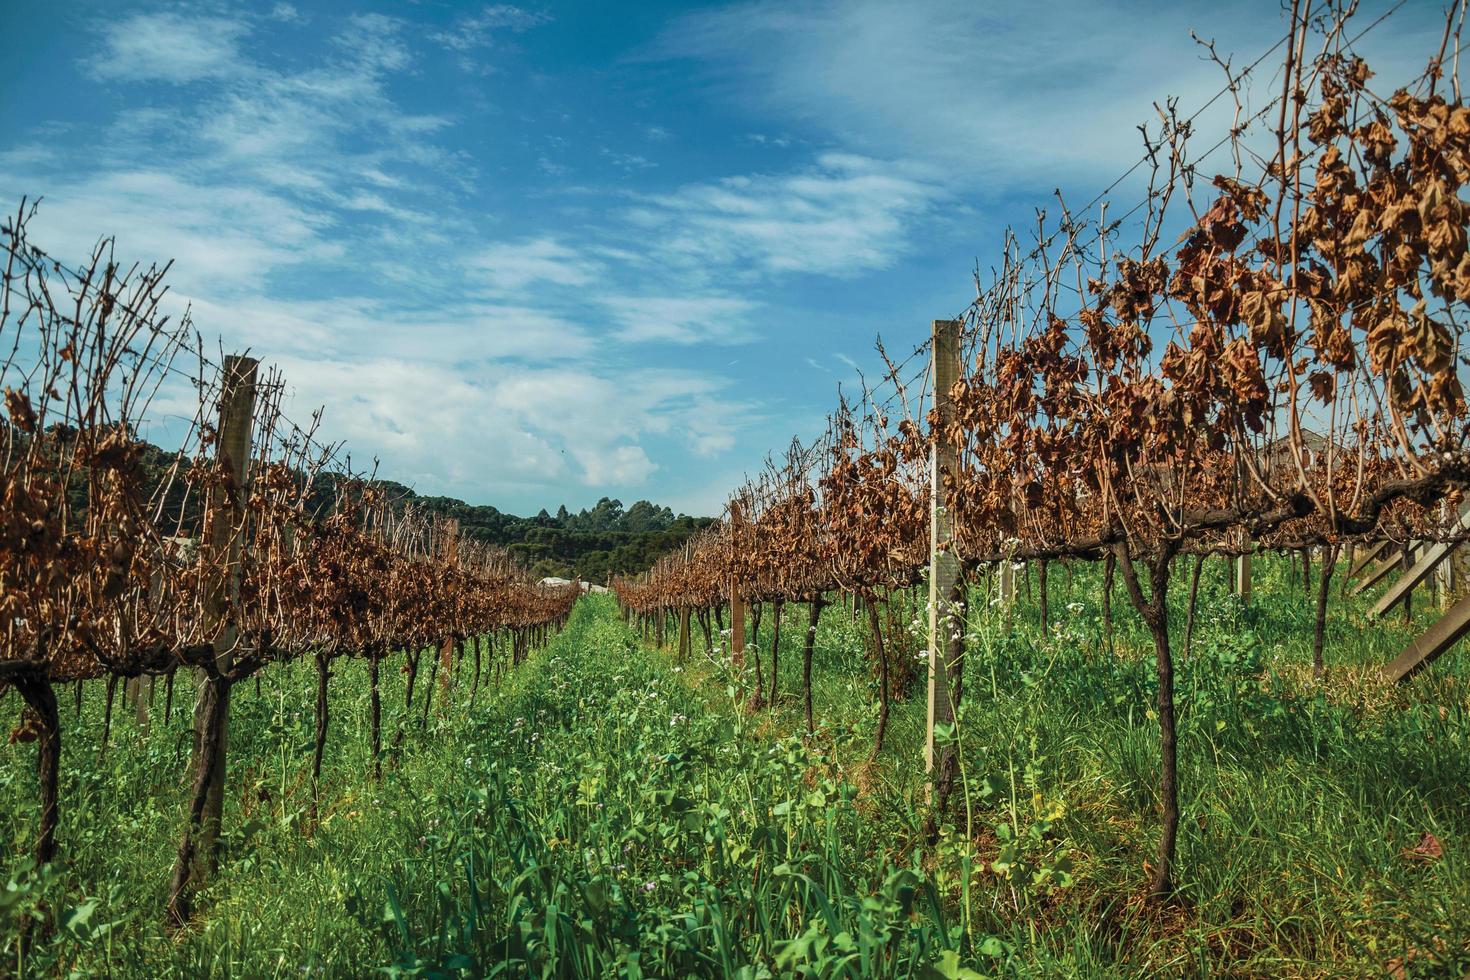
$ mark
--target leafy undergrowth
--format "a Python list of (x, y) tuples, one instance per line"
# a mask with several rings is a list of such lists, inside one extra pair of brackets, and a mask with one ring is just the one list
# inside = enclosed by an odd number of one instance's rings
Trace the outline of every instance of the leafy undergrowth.
[(960, 929), (915, 856), (902, 860), (856, 802), (858, 791), (821, 751), (809, 751), (799, 738), (769, 739), (746, 729), (740, 712), (693, 695), (667, 660), (638, 646), (604, 600), (581, 602), (568, 629), (520, 683), (477, 722), (484, 751), (475, 782), (461, 801), (456, 822), (431, 842), (431, 861), (456, 872), (440, 884), (437, 906), (425, 916), (403, 909), (404, 887), (390, 885), (382, 929), (398, 952), (395, 969), (407, 974), (506, 973), (542, 976), (762, 976), (774, 973), (816, 976), (971, 976), (960, 960), (1003, 960), (1010, 948), (996, 939), (962, 950)]

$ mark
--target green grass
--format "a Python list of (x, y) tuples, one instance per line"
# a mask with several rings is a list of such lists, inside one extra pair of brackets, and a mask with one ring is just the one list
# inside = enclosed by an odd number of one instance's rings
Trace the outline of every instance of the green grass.
[[(189, 742), (185, 685), (178, 687), (172, 726), (161, 725), (162, 690), (146, 737), (119, 706), (108, 753), (99, 762), (102, 686), (89, 684), (80, 724), (64, 699), (63, 860), (45, 876), (24, 870), (35, 817), (32, 745), (0, 751), (0, 835), (10, 860), (0, 971), (129, 977), (354, 975), (754, 976), (1164, 975), (1463, 975), (1469, 967), (1470, 718), (1465, 655), (1454, 652), (1406, 688), (1387, 688), (1374, 675), (1410, 634), (1396, 612), (1383, 624), (1365, 624), (1366, 599), (1333, 601), (1325, 685), (1310, 678), (1311, 609), (1283, 561), (1259, 561), (1252, 609), (1225, 593), (1219, 561), (1207, 565), (1193, 650), (1177, 666), (1184, 820), (1179, 859), (1180, 902), (1160, 911), (1142, 899), (1157, 828), (1151, 645), (1118, 588), (1114, 653), (1102, 641), (1098, 568), (1051, 573), (1053, 632), (1044, 637), (1026, 592), (1011, 611), (988, 606), (977, 583), (959, 741), (965, 776), (961, 798), (933, 847), (923, 840), (922, 673), (913, 663), (911, 695), (897, 702), (883, 754), (869, 762), (875, 715), (863, 626), (834, 604), (819, 626), (815, 676), (818, 736), (805, 739), (799, 676), (805, 609), (788, 608), (783, 626), (781, 698), (774, 710), (742, 711), (735, 678), (701, 649), (684, 665), (638, 641), (603, 597), (579, 602), (568, 630), (470, 706), (463, 678), (445, 711), (404, 717), (402, 676), (385, 670), (385, 730), (408, 732), (380, 784), (367, 779), (366, 668), (358, 661), (337, 661), (320, 825), (309, 822), (312, 673), (308, 663), (274, 667), (235, 694), (225, 864), (192, 929), (170, 934), (161, 923), (165, 886), (180, 827)], [(45, 922), (22, 965), (17, 939), (23, 913)], [(1437, 861), (1405, 857), (1427, 832), (1443, 845)], [(12, 724), (20, 711), (14, 696), (0, 701), (0, 723)], [(923, 637), (906, 636), (894, 655), (912, 658)], [(1182, 574), (1173, 633), (1183, 637)], [(772, 610), (765, 609), (760, 640), (768, 648)]]

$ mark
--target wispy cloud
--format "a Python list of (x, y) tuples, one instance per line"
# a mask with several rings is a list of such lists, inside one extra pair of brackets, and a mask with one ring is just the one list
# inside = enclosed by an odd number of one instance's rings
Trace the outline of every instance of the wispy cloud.
[(632, 172), (657, 167), (656, 163), (641, 155), (624, 153), (616, 151), (604, 145), (599, 151), (600, 155), (614, 166), (626, 172)]
[(602, 298), (601, 303), (618, 327), (616, 339), (629, 343), (664, 342), (686, 345), (700, 343), (736, 343), (749, 338), (750, 318), (758, 303), (733, 296), (681, 294), (658, 296), (616, 295)]
[(153, 81), (180, 84), (233, 75), (244, 68), (237, 45), (249, 29), (242, 20), (214, 17), (188, 16), (170, 11), (128, 16), (111, 23), (104, 29), (100, 49), (85, 64), (96, 78), (113, 81)]
[[(1277, 5), (1237, 0), (1203, 5), (1152, 0), (1129, 4), (1066, 0), (1042, 4), (977, 4), (968, 0), (820, 0), (796, 5), (774, 0), (747, 0), (688, 14), (674, 22), (647, 54), (662, 59), (695, 59), (704, 65), (706, 82), (731, 101), (784, 119), (873, 156), (928, 162), (954, 182), (994, 189), (1115, 176), (1142, 151), (1136, 125), (1156, 121), (1152, 104), (1174, 94), (1188, 113), (1221, 88), (1224, 78), (1189, 40), (1192, 27), (1248, 61), (1274, 43), (1286, 29), (1286, 16)], [(1436, 29), (1438, 4), (1422, 4), (1418, 13), (1405, 9), (1393, 33)], [(1391, 2), (1365, 0), (1363, 23)], [(1392, 43), (1379, 52), (1387, 60), (1397, 58), (1403, 46)], [(1229, 126), (1224, 105), (1208, 124)]]
[(643, 486), (658, 469), (639, 441), (645, 435), (658, 435), (676, 439), (688, 450), (704, 457), (728, 449), (739, 426), (738, 418), (752, 409), (743, 402), (721, 396), (728, 384), (694, 371), (636, 370), (621, 378), (582, 369), (522, 370), (497, 382), (494, 397), (499, 410), (517, 420), (533, 432), (552, 432), (576, 464), (579, 479), (587, 485)]
[(495, 294), (513, 294), (523, 292), (528, 286), (543, 284), (566, 287), (578, 287), (592, 284), (603, 271), (602, 263), (551, 237), (541, 237), (533, 239), (497, 242), (479, 249), (465, 260), (472, 280), (483, 284), (486, 290)]
[(503, 35), (522, 33), (551, 21), (551, 15), (508, 4), (488, 5), (476, 13), (458, 18), (449, 29), (432, 33), (430, 38), (451, 53), (462, 70), (477, 74), (488, 74), (494, 66), (482, 57), (484, 52), (496, 46)]
[(490, 46), (499, 32), (511, 32), (520, 33), (549, 22), (552, 17), (548, 14), (506, 4), (487, 5), (477, 13), (458, 18), (450, 29), (434, 33), (432, 38), (446, 47), (458, 51), (465, 51)]
[(87, 251), (102, 233), (117, 235), (126, 254), (180, 260), (170, 278), (187, 291), (209, 290), (221, 296), (254, 293), (273, 273), (298, 265), (331, 262), (342, 254), (342, 245), (322, 233), (332, 219), (255, 184), (205, 185), (164, 170), (123, 169), (82, 176), (41, 178), (21, 170), (0, 172), (0, 191), (12, 197), (43, 191), (46, 199), (36, 227), (50, 247), (63, 255)]
[(645, 198), (629, 215), (630, 221), (656, 234), (660, 255), (679, 266), (757, 275), (795, 273), (848, 277), (891, 266), (908, 247), (911, 223), (932, 209), (943, 196), (942, 189), (910, 168), (850, 154), (826, 153), (809, 168), (790, 173), (732, 176), (716, 182), (687, 185), (672, 193)]

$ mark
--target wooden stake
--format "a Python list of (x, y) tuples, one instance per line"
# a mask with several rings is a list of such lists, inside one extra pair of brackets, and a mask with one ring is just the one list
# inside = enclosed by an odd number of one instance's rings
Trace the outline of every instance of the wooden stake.
[(1236, 591), (1240, 597), (1242, 604), (1249, 605), (1251, 600), (1252, 588), (1252, 555), (1248, 552), (1236, 558)]
[[(925, 764), (931, 791), (946, 765), (953, 765), (953, 743), (936, 744), (936, 726), (953, 726), (955, 713), (950, 674), (955, 665), (946, 662), (950, 634), (956, 627), (950, 617), (963, 617), (963, 610), (951, 609), (950, 600), (959, 576), (959, 564), (953, 550), (954, 520), (946, 505), (944, 475), (957, 468), (957, 455), (946, 439), (936, 439), (931, 451), (930, 479), (931, 483), (928, 677)], [(942, 426), (953, 417), (951, 390), (960, 375), (960, 321), (934, 320), (932, 348), (935, 408)]]
[(214, 634), (215, 670), (226, 679), (215, 680), (200, 670), (194, 717), (193, 788), (187, 823), (172, 877), (169, 902), (170, 917), (180, 925), (192, 917), (192, 895), (205, 884), (218, 865), (218, 847), (226, 772), (230, 680), (238, 632), (226, 613), (239, 599), (244, 542), (243, 502), (252, 452), (252, 434), (258, 360), (233, 354), (225, 357), (218, 415), (217, 457), (228, 473), (235, 493), (218, 493), (210, 503), (212, 516), (209, 552), (224, 568), (223, 576), (204, 595), (204, 615)]
[[(731, 652), (732, 662), (737, 672), (742, 671), (744, 664), (745, 630), (745, 601), (740, 583), (733, 573), (729, 582), (729, 595), (731, 610)], [(740, 505), (734, 501), (730, 502), (730, 522), (732, 530), (732, 549), (734, 545), (733, 533), (735, 528), (739, 526), (742, 515)]]
[[(441, 702), (440, 711), (441, 717), (448, 706), (448, 697), (451, 684), (451, 675), (454, 654), (457, 646), (457, 640), (453, 635), (443, 638), (440, 645), (438, 671), (441, 690)], [(459, 519), (446, 519), (444, 528), (445, 534), (440, 544), (441, 558), (451, 567), (457, 566), (457, 561), (460, 525)]]

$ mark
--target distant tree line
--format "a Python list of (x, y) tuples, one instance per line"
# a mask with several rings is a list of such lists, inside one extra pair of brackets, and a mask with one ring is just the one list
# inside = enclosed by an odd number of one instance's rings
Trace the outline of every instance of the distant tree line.
[(503, 546), (537, 576), (576, 577), (604, 585), (611, 576), (639, 573), (649, 568), (659, 557), (683, 544), (691, 535), (715, 522), (714, 518), (677, 515), (669, 508), (641, 499), (625, 509), (619, 499), (603, 497), (592, 508), (573, 513), (561, 505), (554, 516), (544, 508), (533, 517), (518, 517), (488, 505), (471, 505), (454, 498), (419, 495), (388, 481), (390, 492), (402, 494), (424, 508), (460, 520), (461, 533)]

